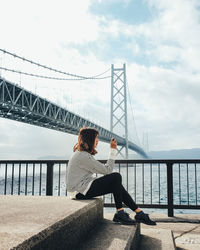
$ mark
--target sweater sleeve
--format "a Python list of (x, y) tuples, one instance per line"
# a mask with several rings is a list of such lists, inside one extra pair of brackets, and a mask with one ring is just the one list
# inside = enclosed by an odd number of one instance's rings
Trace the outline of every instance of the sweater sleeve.
[(111, 159), (115, 160), (116, 156), (116, 149), (114, 148), (110, 148), (109, 158), (107, 159)]
[[(81, 168), (86, 168), (84, 169), (88, 170), (93, 173), (97, 173), (105, 175), (111, 173), (112, 173), (114, 167), (115, 161), (113, 158), (114, 158), (114, 152), (110, 153), (109, 158), (106, 163), (107, 164), (103, 164), (97, 160), (91, 155), (90, 154), (86, 155), (85, 161), (81, 163)], [(110, 158), (111, 154), (113, 156)]]

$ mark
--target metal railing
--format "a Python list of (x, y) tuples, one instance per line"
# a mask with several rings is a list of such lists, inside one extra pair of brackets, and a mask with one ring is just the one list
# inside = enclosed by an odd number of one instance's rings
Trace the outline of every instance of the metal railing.
[[(139, 206), (145, 208), (163, 208), (168, 210), (168, 216), (174, 216), (174, 209), (200, 209), (200, 160), (183, 160), (116, 160), (114, 169), (113, 171), (121, 173), (124, 186)], [(5, 160), (0, 162), (0, 194), (4, 195), (8, 194), (13, 195), (67, 195), (66, 186), (66, 172), (68, 161), (64, 160), (52, 161), (53, 160), (31, 161), (22, 160), (14, 161)], [(104, 196), (104, 207), (115, 207), (113, 195), (109, 194)], [(101, 160), (102, 164), (106, 162), (106, 160)]]

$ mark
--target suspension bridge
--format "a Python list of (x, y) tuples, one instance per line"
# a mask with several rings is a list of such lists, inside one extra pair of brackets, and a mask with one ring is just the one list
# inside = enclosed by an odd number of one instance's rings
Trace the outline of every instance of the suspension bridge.
[[(56, 80), (102, 80), (107, 78), (111, 78), (111, 117), (110, 130), (104, 128), (77, 114), (59, 106), (52, 102), (41, 97), (2, 77), (0, 77), (0, 117), (17, 121), (33, 125), (47, 128), (71, 134), (77, 135), (81, 127), (88, 126), (96, 128), (99, 132), (99, 140), (109, 144), (112, 137), (116, 138), (118, 144), (121, 148), (118, 149), (118, 153), (124, 157), (121, 150), (125, 149), (125, 158), (128, 158), (128, 149), (133, 150), (144, 158), (148, 158), (148, 156), (144, 149), (135, 143), (128, 140), (128, 131), (126, 95), (126, 69), (124, 64), (123, 68), (115, 68), (112, 64), (111, 72), (111, 76), (104, 76), (109, 70), (97, 75), (88, 77), (69, 73), (45, 66), (1, 49), (0, 51), (11, 56), (54, 72), (65, 75), (65, 77), (56, 77), (41, 75), (18, 71), (15, 69), (11, 69), (7, 67), (0, 67), (1, 70), (27, 75), (34, 77)], [(114, 131), (117, 125), (121, 125), (124, 130), (124, 137), (120, 136)], [(123, 98), (119, 103), (116, 98), (119, 95)], [(115, 85), (118, 81), (122, 85)], [(121, 114), (118, 113), (120, 109)]]

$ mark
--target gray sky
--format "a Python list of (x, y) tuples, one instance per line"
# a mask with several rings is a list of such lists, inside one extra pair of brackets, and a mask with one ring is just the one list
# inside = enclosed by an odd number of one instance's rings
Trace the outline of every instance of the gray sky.
[[(200, 2), (195, 0), (105, 0), (41, 1), (36, 0), (24, 1), (0, 1), (1, 7), (0, 24), (1, 32), (0, 47), (37, 62), (71, 73), (90, 76), (103, 72), (109, 68), (113, 62), (116, 66), (126, 63), (127, 69), (127, 78), (137, 131), (135, 129), (130, 106), (128, 101), (129, 139), (138, 143), (137, 134), (141, 144), (144, 133), (148, 133), (150, 150), (166, 150), (199, 147), (200, 135), (200, 119), (199, 115), (200, 99), (200, 38), (199, 34), (200, 26)], [(110, 80), (94, 81), (68, 81), (64, 82), (36, 79), (0, 71), (2, 76), (56, 103), (109, 129), (110, 115)], [(47, 156), (64, 157), (68, 158), (77, 139), (75, 136), (19, 123), (0, 118), (0, 158), (15, 159), (35, 159)], [(53, 76), (59, 76), (12, 58), (0, 52), (0, 65), (22, 71)], [(106, 158), (109, 145), (100, 142), (98, 149), (99, 157)]]

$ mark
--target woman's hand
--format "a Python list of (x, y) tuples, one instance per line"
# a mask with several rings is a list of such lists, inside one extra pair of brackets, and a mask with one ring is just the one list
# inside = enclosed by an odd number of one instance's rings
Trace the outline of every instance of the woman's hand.
[(115, 138), (111, 138), (110, 145), (111, 148), (115, 148), (116, 150), (117, 146), (117, 142)]

